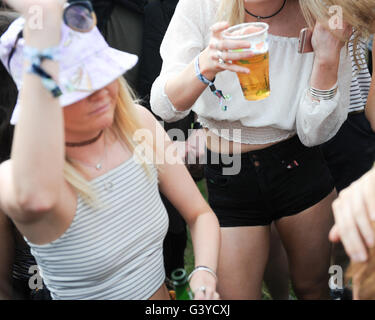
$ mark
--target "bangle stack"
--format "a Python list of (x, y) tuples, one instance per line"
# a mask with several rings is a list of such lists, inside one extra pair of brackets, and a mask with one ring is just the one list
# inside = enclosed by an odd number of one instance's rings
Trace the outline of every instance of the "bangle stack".
[(334, 87), (332, 89), (328, 90), (321, 90), (310, 87), (309, 92), (311, 97), (315, 100), (321, 101), (324, 100), (331, 100), (336, 96), (338, 89), (338, 84), (336, 83)]
[(215, 279), (217, 282), (217, 276), (215, 272), (210, 268), (205, 266), (198, 266), (196, 267), (195, 267), (193, 271), (190, 274), (188, 278), (188, 282), (190, 282), (191, 279), (195, 272), (196, 273), (198, 271), (205, 271), (210, 273)]

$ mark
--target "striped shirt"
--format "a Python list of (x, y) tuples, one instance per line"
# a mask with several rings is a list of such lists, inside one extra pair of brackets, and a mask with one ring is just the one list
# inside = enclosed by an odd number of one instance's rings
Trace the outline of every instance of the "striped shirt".
[(168, 216), (159, 194), (157, 176), (157, 170), (152, 166), (152, 180), (147, 174), (134, 156), (116, 168), (97, 178), (91, 182), (97, 191), (101, 205), (96, 210), (89, 206), (79, 197), (75, 216), (69, 228), (60, 238), (46, 245), (35, 245), (28, 242), (39, 266), (40, 273), (53, 298), (58, 300), (62, 299), (75, 300), (87, 299), (94, 300), (144, 300), (150, 298), (165, 281), (165, 275), (163, 259), (163, 243), (168, 227)]
[(349, 47), (349, 52), (352, 59), (352, 63), (353, 75), (352, 79), (350, 101), (349, 112), (358, 111), (364, 109), (366, 105), (371, 84), (371, 76), (367, 66), (366, 56), (367, 44), (361, 43), (358, 59), (359, 65), (360, 66), (359, 70), (354, 58), (353, 51), (353, 44), (354, 43), (350, 42)]

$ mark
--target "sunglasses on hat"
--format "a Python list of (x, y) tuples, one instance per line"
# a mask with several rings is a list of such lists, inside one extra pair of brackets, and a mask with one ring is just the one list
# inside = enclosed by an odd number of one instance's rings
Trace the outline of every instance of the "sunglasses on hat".
[(96, 26), (97, 22), (97, 18), (92, 5), (91, 1), (75, 0), (69, 0), (64, 10), (63, 15), (63, 19), (65, 24), (75, 31), (84, 33), (89, 32)]

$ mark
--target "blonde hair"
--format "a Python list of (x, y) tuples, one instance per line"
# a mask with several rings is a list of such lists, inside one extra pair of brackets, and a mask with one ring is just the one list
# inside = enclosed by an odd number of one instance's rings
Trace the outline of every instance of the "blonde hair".
[(360, 60), (358, 52), (358, 46), (361, 41), (365, 41), (374, 30), (375, 26), (375, 4), (373, 0), (327, 0), (323, 1), (319, 0), (299, 0), (302, 11), (309, 27), (313, 27), (316, 21), (328, 21), (333, 17), (328, 10), (333, 6), (339, 6), (342, 10), (344, 22), (346, 22), (354, 28), (353, 47), (353, 54), (357, 64), (359, 65), (358, 60)]
[[(119, 85), (119, 92), (116, 109), (115, 108), (114, 119), (111, 129), (120, 141), (124, 142), (129, 149), (141, 162), (143, 167), (150, 177), (150, 168), (148, 165), (150, 159), (144, 159), (145, 156), (139, 153), (136, 148), (137, 144), (133, 139), (136, 131), (143, 128), (135, 106), (136, 102), (134, 93), (125, 80), (122, 77), (117, 80)], [(95, 192), (89, 183), (82, 174), (67, 157), (66, 159), (64, 169), (64, 178), (75, 190), (83, 199), (87, 203), (93, 206), (97, 205), (97, 198)], [(154, 144), (151, 148), (155, 151), (156, 146)]]
[(245, 14), (244, 1), (242, 0), (222, 0), (219, 7), (217, 17), (217, 21), (228, 21), (230, 25), (234, 25), (242, 23), (245, 21)]

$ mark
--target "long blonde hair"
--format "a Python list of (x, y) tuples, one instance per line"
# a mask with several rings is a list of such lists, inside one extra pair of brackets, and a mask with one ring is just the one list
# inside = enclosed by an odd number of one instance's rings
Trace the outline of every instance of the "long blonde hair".
[[(137, 152), (137, 145), (133, 138), (136, 131), (143, 128), (135, 106), (135, 96), (132, 90), (122, 77), (117, 80), (119, 84), (119, 93), (117, 101), (117, 105), (115, 110), (114, 119), (111, 129), (123, 143), (124, 142), (131, 152), (141, 160), (142, 165), (147, 173), (150, 174), (150, 168), (148, 165), (149, 161), (142, 161), (143, 155)], [(97, 199), (95, 191), (84, 177), (82, 173), (78, 170), (68, 158), (66, 158), (64, 169), (64, 178), (84, 200), (87, 203), (93, 206), (97, 204)], [(152, 148), (155, 152), (155, 147), (153, 144)]]
[(315, 23), (315, 21), (329, 21), (332, 17), (329, 9), (334, 6), (339, 6), (342, 10), (343, 16), (343, 20), (354, 28), (353, 46), (353, 50), (354, 57), (358, 66), (358, 62), (360, 55), (358, 52), (358, 47), (361, 41), (366, 41), (371, 33), (375, 32), (375, 5), (374, 0), (327, 0), (323, 1), (319, 0), (299, 0), (301, 9), (308, 24), (311, 28)]

